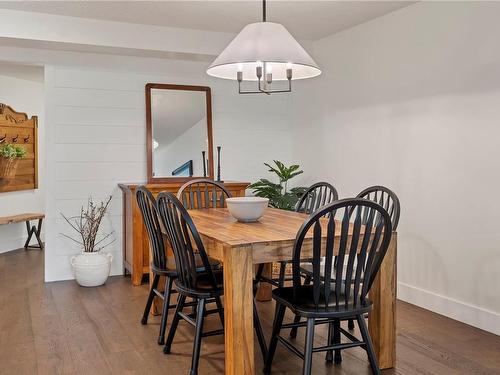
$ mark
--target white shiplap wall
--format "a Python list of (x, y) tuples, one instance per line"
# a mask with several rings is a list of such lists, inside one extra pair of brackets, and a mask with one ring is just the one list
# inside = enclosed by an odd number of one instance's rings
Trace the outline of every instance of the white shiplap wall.
[(223, 146), (222, 178), (228, 180), (239, 180), (252, 181), (268, 173), (261, 163), (277, 158), (289, 162), (291, 158), (290, 112), (291, 102), (290, 96), (276, 96), (264, 98), (260, 96), (238, 96), (233, 82), (211, 80), (204, 75), (205, 64), (191, 64), (192, 70), (187, 72), (184, 62), (178, 62), (180, 76), (177, 72), (175, 63), (169, 62), (167, 76), (113, 71), (109, 69), (46, 66), (47, 180), (47, 206), (45, 281), (69, 279), (73, 277), (69, 263), (70, 256), (79, 252), (78, 246), (61, 236), (61, 232), (70, 233), (68, 226), (60, 216), (60, 212), (70, 215), (76, 214), (90, 194), (96, 199), (103, 199), (110, 194), (114, 196), (109, 214), (102, 229), (115, 231), (117, 241), (107, 249), (114, 254), (112, 274), (122, 273), (122, 216), (121, 193), (116, 185), (120, 182), (144, 182), (146, 175), (145, 119), (144, 84), (151, 82), (208, 85), (212, 87), (214, 143)]

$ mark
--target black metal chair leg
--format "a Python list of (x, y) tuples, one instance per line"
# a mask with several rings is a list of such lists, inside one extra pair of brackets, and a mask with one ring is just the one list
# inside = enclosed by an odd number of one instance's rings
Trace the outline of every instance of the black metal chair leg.
[(199, 299), (197, 310), (198, 312), (196, 320), (195, 337), (193, 349), (192, 362), (191, 366), (190, 375), (198, 375), (198, 366), (200, 354), (201, 346), (202, 334), (204, 318), (205, 306), (205, 299)]
[[(335, 320), (333, 324), (333, 340), (334, 344), (340, 344), (341, 342), (340, 321), (341, 320)], [(335, 352), (334, 357), (334, 363), (339, 365), (342, 361), (341, 349), (337, 349), (333, 352)]]
[(257, 309), (255, 301), (253, 303), (253, 316), (254, 326), (261, 351), (263, 359), (263, 361), (265, 361), (267, 356), (267, 348), (264, 335)]
[(217, 307), (219, 316), (222, 326), (223, 329), (224, 327), (224, 310), (223, 305), (219, 296), (217, 296), (216, 295), (215, 300)]
[(278, 283), (279, 287), (283, 287), (285, 282), (286, 263), (287, 262), (280, 262), (280, 269)]
[(307, 318), (306, 334), (305, 347), (304, 352), (303, 375), (310, 375), (312, 371), (312, 360), (313, 350), (314, 338), (315, 318)]
[(186, 296), (181, 294), (177, 302), (177, 306), (174, 315), (173, 320), (171, 324), (168, 336), (163, 350), (165, 354), (166, 354), (170, 353), (171, 347), (180, 318), (179, 312), (181, 312), (184, 306), (185, 300), (186, 300)]
[[(335, 323), (331, 322), (333, 323), (329, 323), (328, 327), (328, 331), (327, 338), (328, 345), (333, 345), (334, 341), (334, 329), (333, 324)], [(334, 362), (333, 361), (333, 350), (330, 350), (326, 352), (326, 355), (325, 360), (330, 363)]]
[(158, 340), (158, 345), (163, 345), (165, 342), (165, 334), (168, 316), (168, 312), (170, 304), (170, 299), (173, 283), (173, 281), (171, 277), (166, 276), (164, 293), (163, 306), (160, 326), (160, 330)]
[(348, 322), (348, 329), (351, 331), (355, 329), (354, 319), (353, 321), (353, 319), (349, 319)]
[(262, 276), (265, 264), (259, 264), (255, 275), (255, 280), (258, 282), (262, 281), (261, 280), (261, 276)]
[[(297, 334), (298, 327), (292, 327), (291, 331), (290, 332), (290, 338), (296, 338)], [(301, 319), (302, 318), (298, 315), (295, 315), (294, 319), (294, 323), (299, 323)]]
[(273, 325), (273, 329), (268, 351), (267, 357), (265, 362), (265, 366), (263, 370), (264, 374), (270, 374), (271, 370), (271, 366), (276, 349), (278, 341), (278, 336), (280, 332), (284, 317), (286, 307), (278, 303), (277, 302), (277, 306)]
[(154, 294), (154, 289), (156, 289), (158, 285), (159, 280), (159, 276), (158, 275), (154, 275), (154, 277), (150, 291), (148, 297), (146, 305), (141, 322), (142, 325), (146, 325), (147, 323), (150, 312), (151, 307), (154, 300), (155, 292)]
[[(293, 327), (290, 332), (290, 338), (296, 338), (298, 328), (297, 327)], [(310, 285), (312, 279), (310, 275), (306, 275), (303, 286), (304, 285)], [(299, 323), (301, 318), (300, 317), (299, 315), (295, 315), (294, 322), (295, 323)]]
[(365, 342), (365, 346), (368, 356), (373, 374), (380, 375), (381, 372), (378, 366), (377, 360), (369, 333), (363, 316), (361, 315), (356, 316), (363, 340)]

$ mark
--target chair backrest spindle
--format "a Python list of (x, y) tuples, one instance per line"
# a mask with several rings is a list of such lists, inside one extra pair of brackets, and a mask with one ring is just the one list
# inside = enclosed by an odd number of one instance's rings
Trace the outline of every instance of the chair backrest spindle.
[(177, 198), (181, 201), (186, 209), (220, 208), (226, 207), (226, 198), (231, 197), (230, 193), (223, 184), (209, 179), (195, 179), (189, 181), (182, 186), (180, 188), (177, 194)]

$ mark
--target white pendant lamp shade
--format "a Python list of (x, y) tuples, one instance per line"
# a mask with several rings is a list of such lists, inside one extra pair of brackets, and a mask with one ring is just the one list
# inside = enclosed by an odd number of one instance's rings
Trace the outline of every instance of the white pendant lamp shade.
[(259, 22), (247, 25), (243, 29), (214, 61), (207, 70), (207, 74), (220, 78), (236, 80), (238, 72), (242, 72), (242, 81), (257, 81), (256, 70), (257, 66), (263, 67), (263, 74), (272, 73), (272, 80), (287, 80), (287, 68), (292, 70), (292, 79), (301, 79), (314, 77), (320, 75), (321, 71), (315, 62), (304, 49), (281, 24), (269, 22)]

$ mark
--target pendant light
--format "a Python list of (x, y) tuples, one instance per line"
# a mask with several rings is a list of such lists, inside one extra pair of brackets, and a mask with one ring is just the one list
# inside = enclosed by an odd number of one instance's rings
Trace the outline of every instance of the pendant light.
[[(268, 94), (286, 92), (291, 92), (291, 80), (310, 78), (320, 75), (321, 71), (315, 62), (299, 43), (292, 36), (283, 25), (266, 21), (266, 0), (263, 0), (263, 21), (247, 25), (242, 30), (213, 62), (207, 70), (207, 74), (219, 78), (237, 80), (240, 94), (261, 93)], [(248, 81), (254, 81), (257, 90), (242, 90), (242, 83)], [(286, 88), (272, 88), (275, 81), (288, 81)]]

